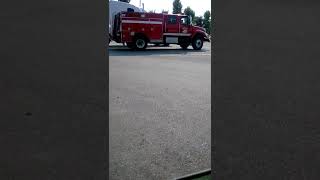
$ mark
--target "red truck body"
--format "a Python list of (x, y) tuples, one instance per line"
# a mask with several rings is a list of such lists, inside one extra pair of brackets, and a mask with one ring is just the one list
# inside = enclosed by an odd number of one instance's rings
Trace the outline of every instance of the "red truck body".
[(129, 48), (136, 49), (145, 49), (148, 43), (161, 44), (179, 44), (184, 50), (192, 43), (193, 48), (198, 50), (202, 48), (203, 41), (209, 41), (209, 37), (204, 28), (199, 27), (191, 25), (189, 17), (185, 15), (169, 14), (150, 13), (132, 12), (121, 12), (116, 15), (111, 39), (119, 43), (126, 43)]

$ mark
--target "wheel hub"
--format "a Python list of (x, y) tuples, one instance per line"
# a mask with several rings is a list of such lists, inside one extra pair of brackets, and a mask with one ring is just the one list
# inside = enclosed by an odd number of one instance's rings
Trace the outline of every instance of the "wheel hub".
[(202, 42), (200, 39), (197, 39), (196, 42), (196, 46), (199, 48), (201, 46)]
[(145, 45), (145, 41), (141, 39), (138, 39), (136, 42), (136, 46), (139, 48), (143, 48)]

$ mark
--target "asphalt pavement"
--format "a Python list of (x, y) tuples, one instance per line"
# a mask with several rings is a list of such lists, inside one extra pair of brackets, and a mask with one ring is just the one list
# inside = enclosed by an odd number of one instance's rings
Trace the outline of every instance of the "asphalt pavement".
[(166, 180), (210, 168), (211, 164), (211, 71), (211, 48), (210, 43), (205, 43), (202, 51), (194, 51), (190, 46), (188, 50), (182, 50), (179, 46), (173, 45), (169, 47), (149, 47), (144, 51), (132, 51), (120, 44), (110, 43), (109, 72), (110, 77), (109, 90), (110, 119), (109, 124), (109, 155), (110, 179), (115, 180), (131, 179), (152, 180)]

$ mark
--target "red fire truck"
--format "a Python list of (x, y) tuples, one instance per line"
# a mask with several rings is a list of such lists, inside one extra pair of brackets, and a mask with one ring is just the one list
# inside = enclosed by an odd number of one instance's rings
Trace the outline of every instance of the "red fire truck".
[(110, 38), (118, 43), (126, 43), (129, 48), (134, 49), (141, 50), (146, 48), (148, 43), (155, 44), (176, 44), (180, 45), (182, 49), (187, 49), (190, 44), (192, 45), (193, 49), (198, 50), (202, 48), (204, 41), (210, 41), (207, 33), (204, 28), (192, 25), (191, 22), (191, 18), (186, 15), (170, 14), (156, 13), (134, 12), (121, 12), (115, 15), (113, 27), (113, 31)]

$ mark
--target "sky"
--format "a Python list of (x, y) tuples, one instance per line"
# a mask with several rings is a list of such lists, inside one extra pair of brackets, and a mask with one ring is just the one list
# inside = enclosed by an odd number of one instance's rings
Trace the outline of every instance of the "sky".
[[(208, 10), (211, 11), (211, 0), (181, 0), (182, 6), (182, 11), (188, 6), (195, 11), (195, 15), (198, 16), (203, 16), (204, 12)], [(173, 5), (172, 6), (173, 0), (141, 0), (141, 2), (144, 3), (145, 10), (147, 11), (152, 10), (156, 10), (157, 13), (161, 13), (163, 9), (172, 13)], [(138, 7), (139, 7), (139, 2), (140, 0), (131, 0), (130, 3)]]

